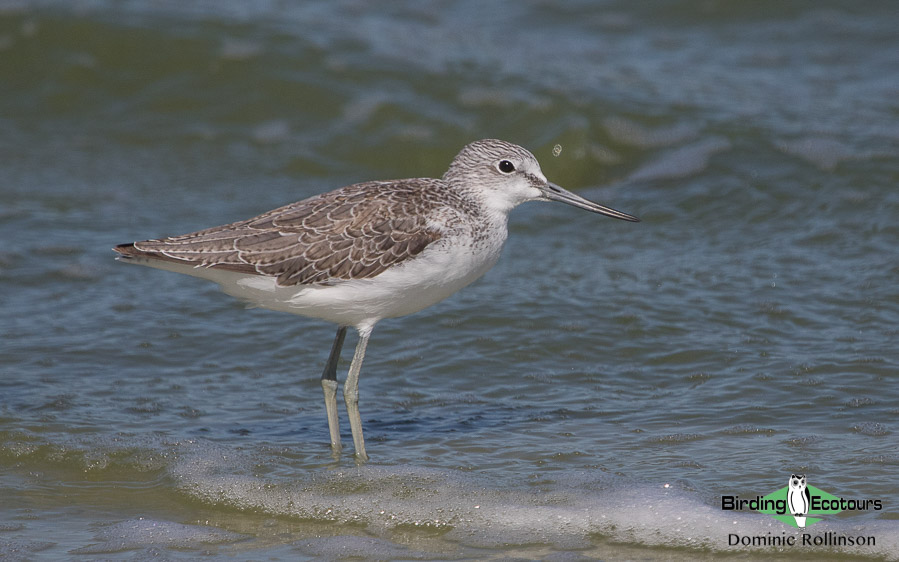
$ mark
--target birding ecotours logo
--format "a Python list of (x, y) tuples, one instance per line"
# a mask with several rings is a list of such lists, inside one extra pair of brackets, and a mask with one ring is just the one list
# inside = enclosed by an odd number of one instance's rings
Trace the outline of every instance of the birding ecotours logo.
[(727, 495), (722, 496), (722, 509), (728, 511), (738, 511), (751, 510), (766, 514), (796, 528), (805, 528), (822, 520), (823, 516), (834, 515), (846, 510), (857, 511), (882, 510), (882, 502), (878, 499), (868, 499), (858, 500), (841, 498), (808, 484), (804, 474), (791, 474), (786, 486), (763, 496), (757, 496), (750, 499)]

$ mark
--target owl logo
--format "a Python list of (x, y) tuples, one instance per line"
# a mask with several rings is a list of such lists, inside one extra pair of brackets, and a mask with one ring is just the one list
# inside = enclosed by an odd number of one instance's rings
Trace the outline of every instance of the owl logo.
[(808, 489), (805, 475), (798, 475), (792, 474), (789, 480), (788, 503), (791, 513), (794, 517), (798, 527), (803, 528), (806, 526), (806, 516), (808, 512), (810, 504), (810, 495)]

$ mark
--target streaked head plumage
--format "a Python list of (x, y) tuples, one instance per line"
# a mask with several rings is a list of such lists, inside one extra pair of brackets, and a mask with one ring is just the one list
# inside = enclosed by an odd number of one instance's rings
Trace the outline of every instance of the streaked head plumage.
[(592, 202), (549, 182), (543, 173), (535, 156), (524, 148), (509, 142), (496, 139), (483, 139), (466, 145), (453, 160), (443, 178), (453, 188), (478, 192), (489, 208), (505, 213), (525, 201), (557, 201), (611, 217), (634, 222), (639, 220), (635, 217)]

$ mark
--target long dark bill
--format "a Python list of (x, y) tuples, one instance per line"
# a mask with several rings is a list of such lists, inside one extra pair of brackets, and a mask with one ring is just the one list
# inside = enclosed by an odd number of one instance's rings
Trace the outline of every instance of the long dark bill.
[(639, 218), (598, 204), (573, 193), (555, 184), (548, 182), (542, 190), (544, 197), (549, 200), (561, 202), (593, 212), (615, 218), (632, 222), (640, 222)]

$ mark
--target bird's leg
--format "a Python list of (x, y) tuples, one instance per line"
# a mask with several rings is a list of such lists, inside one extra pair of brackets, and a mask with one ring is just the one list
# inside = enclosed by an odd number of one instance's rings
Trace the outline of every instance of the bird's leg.
[(354, 444), (355, 454), (358, 460), (369, 460), (365, 450), (360, 413), (358, 407), (358, 380), (367, 344), (372, 328), (368, 327), (359, 330), (359, 338), (351, 365), (344, 386), (344, 396), (351, 428)]
[(321, 382), (324, 393), (330, 436), (332, 450), (336, 452), (340, 451), (341, 447), (339, 431), (339, 426), (336, 397), (338, 385), (336, 375), (336, 370), (346, 333), (347, 329), (344, 325), (338, 328), (327, 363), (321, 377)]

